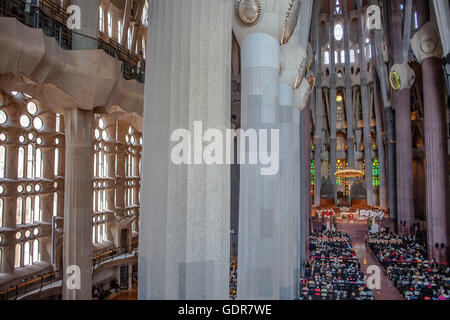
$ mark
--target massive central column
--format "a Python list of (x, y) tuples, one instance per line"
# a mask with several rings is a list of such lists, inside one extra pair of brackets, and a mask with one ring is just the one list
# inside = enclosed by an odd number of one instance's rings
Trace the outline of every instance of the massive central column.
[(64, 212), (64, 218), (63, 265), (64, 271), (62, 295), (63, 300), (92, 300), (92, 294), (92, 194), (92, 168), (93, 164), (92, 149), (92, 134), (93, 112), (76, 109), (71, 109), (64, 112), (65, 128), (65, 142), (66, 146)]
[(300, 113), (293, 110), (294, 104), (294, 85), (302, 80), (306, 65), (306, 52), (298, 43), (298, 36), (296, 33), (287, 45), (282, 46), (281, 51), (280, 104), (280, 240), (280, 273), (281, 277), (280, 292), (280, 300), (292, 300), (296, 297), (297, 284), (299, 277), (300, 263), (302, 259), (299, 248), (300, 241), (302, 236), (301, 229), (300, 205), (305, 205), (299, 200), (300, 194), (300, 133), (299, 129)]
[[(150, 43), (145, 88), (143, 162), (139, 254), (139, 299), (194, 299), (228, 299), (230, 251), (230, 174), (229, 165), (220, 164), (225, 158), (207, 164), (205, 155), (212, 138), (202, 134), (201, 130), (214, 129), (221, 132), (230, 127), (230, 113), (232, 2), (219, 0), (194, 0), (188, 1), (166, 0), (152, 0), (150, 6), (151, 15), (147, 43)], [(182, 151), (177, 146), (184, 143)], [(221, 141), (214, 141), (226, 143), (226, 137)], [(201, 127), (195, 122), (202, 121)]]
[(448, 250), (449, 204), (448, 194), (449, 190), (448, 182), (447, 145), (447, 132), (444, 95), (445, 89), (445, 83), (442, 68), (442, 58), (443, 50), (438, 35), (438, 29), (435, 23), (429, 21), (416, 33), (412, 41), (412, 47), (422, 66), (424, 101), (424, 115), (426, 170), (426, 204), (427, 226), (428, 250), (429, 258), (444, 263), (448, 262)]
[[(287, 43), (294, 30), (299, 3), (291, 7), (289, 0), (255, 1), (236, 1), (235, 5), (236, 13), (233, 25), (233, 29), (241, 48), (241, 129), (246, 130), (255, 130), (261, 134), (265, 133), (268, 138), (267, 149), (261, 144), (256, 151), (245, 146), (245, 155), (241, 153), (241, 159), (246, 159), (253, 154), (263, 153), (272, 154), (272, 158), (280, 158), (276, 146), (278, 137), (274, 140), (270, 137), (273, 130), (279, 130), (280, 124), (279, 76), (280, 64), (280, 43)], [(257, 164), (241, 164), (240, 187), (239, 242), (237, 298), (241, 300), (256, 299), (280, 299), (280, 243), (281, 216), (280, 211), (280, 170), (265, 173), (263, 169), (268, 165)]]
[(413, 160), (412, 147), (411, 117), (410, 96), (410, 88), (414, 82), (414, 72), (407, 63), (401, 65), (394, 65), (391, 70), (391, 80), (397, 78), (399, 82), (397, 90), (394, 94), (396, 115), (395, 118), (396, 122), (397, 172), (397, 190), (398, 217), (397, 215), (398, 231), (401, 233), (409, 233), (414, 222), (413, 185), (413, 169), (412, 164)]

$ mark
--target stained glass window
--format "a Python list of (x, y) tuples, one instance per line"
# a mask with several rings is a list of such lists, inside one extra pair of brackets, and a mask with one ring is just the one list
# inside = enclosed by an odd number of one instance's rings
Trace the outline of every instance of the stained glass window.
[(378, 159), (374, 159), (373, 162), (372, 172), (373, 178), (373, 186), (378, 187), (379, 187), (380, 183), (379, 178), (379, 163)]

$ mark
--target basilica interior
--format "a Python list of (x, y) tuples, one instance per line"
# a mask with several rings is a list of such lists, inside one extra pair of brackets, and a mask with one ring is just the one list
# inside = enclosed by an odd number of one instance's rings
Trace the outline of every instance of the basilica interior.
[(0, 300), (450, 300), (449, 238), (450, 232), (450, 116), (449, 101), (450, 69), (450, 0), (0, 0)]

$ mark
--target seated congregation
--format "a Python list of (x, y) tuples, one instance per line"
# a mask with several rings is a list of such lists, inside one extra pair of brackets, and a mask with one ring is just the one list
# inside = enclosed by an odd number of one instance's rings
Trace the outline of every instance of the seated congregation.
[(373, 300), (373, 292), (367, 288), (365, 276), (361, 270), (361, 266), (353, 249), (351, 241), (349, 236), (343, 232), (315, 231), (310, 236), (309, 241), (310, 259), (305, 265), (305, 276), (301, 280), (301, 285), (300, 300)]
[(383, 233), (373, 233), (368, 235), (366, 239), (370, 247), (387, 274), (401, 294), (408, 300), (450, 300), (450, 267), (447, 265), (439, 264), (434, 261), (427, 261), (427, 251), (425, 238), (423, 234), (411, 235), (399, 235), (385, 232)]

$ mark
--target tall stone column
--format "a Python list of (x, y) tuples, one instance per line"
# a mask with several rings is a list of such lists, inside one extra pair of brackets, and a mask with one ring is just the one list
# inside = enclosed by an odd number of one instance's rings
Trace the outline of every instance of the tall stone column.
[[(65, 128), (65, 140), (66, 150), (64, 209), (64, 247), (63, 266), (64, 270), (62, 295), (64, 300), (90, 300), (92, 296), (92, 214), (93, 210), (92, 199), (92, 168), (93, 164), (92, 149), (92, 136), (93, 112), (79, 109), (71, 109), (64, 112)], [(81, 287), (77, 289), (67, 286), (68, 282), (73, 285), (79, 278)], [(74, 267), (79, 270), (80, 274), (74, 273)]]
[[(285, 44), (292, 35), (296, 24), (299, 2), (295, 0), (295, 5), (291, 7), (288, 0), (273, 0), (259, 1), (250, 1), (254, 5), (249, 8), (246, 1), (236, 1), (236, 13), (232, 29), (241, 47), (241, 125), (242, 129), (267, 130), (269, 136), (272, 130), (279, 130), (280, 124), (279, 76), (280, 66), (280, 43)], [(280, 276), (281, 261), (279, 261), (281, 216), (280, 209), (280, 170), (264, 175), (262, 169), (266, 167), (260, 164), (241, 164), (240, 189), (238, 280), (238, 300), (263, 299), (280, 299)], [(268, 146), (269, 152), (278, 157), (274, 145), (279, 141), (272, 141)], [(251, 150), (246, 146), (245, 156), (264, 150)]]
[(449, 206), (448, 165), (447, 159), (448, 155), (447, 142), (446, 108), (444, 95), (445, 89), (445, 83), (442, 68), (442, 56), (443, 52), (440, 40), (438, 36), (439, 32), (437, 25), (432, 22), (428, 22), (416, 33), (412, 41), (412, 47), (418, 59), (422, 65), (425, 122), (424, 120), (426, 169), (426, 205), (427, 227), (428, 249), (429, 259), (433, 259), (447, 264), (449, 252), (448, 246), (450, 213)]
[[(232, 2), (216, 0), (195, 0), (182, 2), (175, 0), (155, 0), (150, 2), (151, 15), (147, 42), (152, 44), (148, 51), (150, 63), (147, 68), (145, 91), (144, 125), (140, 222), (138, 295), (140, 300), (153, 299), (189, 299), (196, 300), (228, 298), (230, 255), (230, 172), (229, 165), (220, 164), (225, 160), (224, 156), (208, 164), (202, 160), (202, 130), (215, 129), (224, 134), (230, 124), (231, 44)], [(202, 121), (202, 129), (193, 122)], [(191, 137), (195, 140), (191, 149)], [(182, 154), (179, 148), (183, 144)], [(215, 149), (216, 154), (222, 149)]]
[(329, 110), (330, 132), (330, 150), (329, 154), (330, 164), (330, 178), (333, 186), (334, 198), (335, 204), (337, 204), (337, 182), (336, 178), (337, 162), (337, 136), (336, 123), (337, 119), (336, 92), (336, 72), (334, 71), (336, 67), (335, 52), (334, 22), (334, 15), (335, 1), (329, 1), (329, 30), (330, 52), (330, 75), (329, 86), (330, 90), (329, 101)]
[[(280, 256), (280, 299), (285, 300), (294, 300), (296, 289), (295, 282), (299, 275), (294, 273), (300, 269), (298, 265), (301, 259), (297, 254), (295, 240), (300, 232), (296, 222), (300, 220), (300, 203), (297, 201), (299, 197), (300, 177), (299, 172), (300, 168), (299, 159), (299, 154), (295, 153), (299, 151), (299, 134), (298, 127), (299, 119), (293, 119), (294, 93), (294, 87), (300, 76), (299, 70), (304, 72), (304, 68), (306, 64), (306, 53), (298, 44), (298, 38), (295, 34), (290, 41), (285, 45), (281, 47), (281, 56), (280, 63), (281, 67), (280, 86), (280, 106), (279, 110), (280, 118), (280, 223), (279, 231), (280, 235), (280, 246), (279, 250)], [(294, 133), (295, 128), (298, 132)]]
[[(72, 36), (72, 49), (77, 50), (82, 50), (97, 49), (97, 44), (96, 39), (98, 38), (99, 24), (99, 0), (72, 0), (71, 4), (76, 5), (80, 7), (81, 21), (81, 29), (76, 31)], [(106, 22), (106, 14), (104, 20)]]
[[(385, 149), (385, 154), (387, 151), (387, 163), (385, 166), (388, 181), (386, 184), (386, 188), (388, 191), (389, 202), (385, 204), (390, 207), (390, 216), (391, 220), (396, 219), (397, 212), (396, 193), (396, 166), (395, 125), (394, 114), (392, 108), (389, 104), (388, 95), (388, 78), (386, 66), (386, 62), (388, 61), (388, 53), (384, 46), (384, 34), (383, 29), (376, 29), (371, 31), (372, 44), (372, 59), (377, 63), (373, 63), (376, 68), (380, 89), (382, 105), (381, 110), (384, 110), (385, 118), (386, 122), (384, 128), (386, 136)], [(371, 0), (371, 4), (378, 5), (378, 0)]]
[[(364, 33), (365, 29), (363, 16), (358, 14), (358, 30), (360, 49), (360, 72), (361, 94), (361, 100), (363, 119), (363, 139), (364, 147), (365, 169), (365, 175), (367, 195), (367, 203), (369, 206), (374, 204), (373, 201), (373, 187), (372, 164), (372, 143), (369, 106), (368, 91), (367, 85), (368, 81), (367, 75), (365, 50), (364, 47), (366, 43)], [(357, 0), (357, 4), (358, 10), (362, 10), (362, 0)]]
[(315, 176), (314, 197), (314, 204), (316, 207), (320, 206), (321, 199), (320, 194), (322, 184), (321, 157), (323, 141), (322, 136), (323, 114), (322, 79), (322, 49), (320, 39), (320, 14), (322, 3), (321, 1), (315, 1), (314, 6), (314, 31), (315, 69), (316, 86), (315, 91), (315, 116), (314, 149)]
[[(345, 103), (346, 111), (347, 133), (347, 144), (348, 148), (347, 152), (348, 166), (353, 169), (355, 168), (355, 150), (354, 143), (355, 145), (354, 130), (354, 123), (353, 98), (351, 65), (350, 52), (350, 21), (348, 9), (348, 2), (344, 0), (344, 35), (345, 57)], [(349, 193), (349, 200), (351, 204), (351, 196)]]
[(410, 233), (414, 220), (413, 185), (412, 150), (411, 116), (410, 97), (410, 88), (414, 82), (415, 74), (408, 64), (397, 65), (392, 66), (391, 73), (391, 79), (397, 75), (399, 82), (398, 90), (394, 92), (396, 128), (397, 173), (397, 194), (398, 214), (397, 219), (398, 231), (401, 233)]

